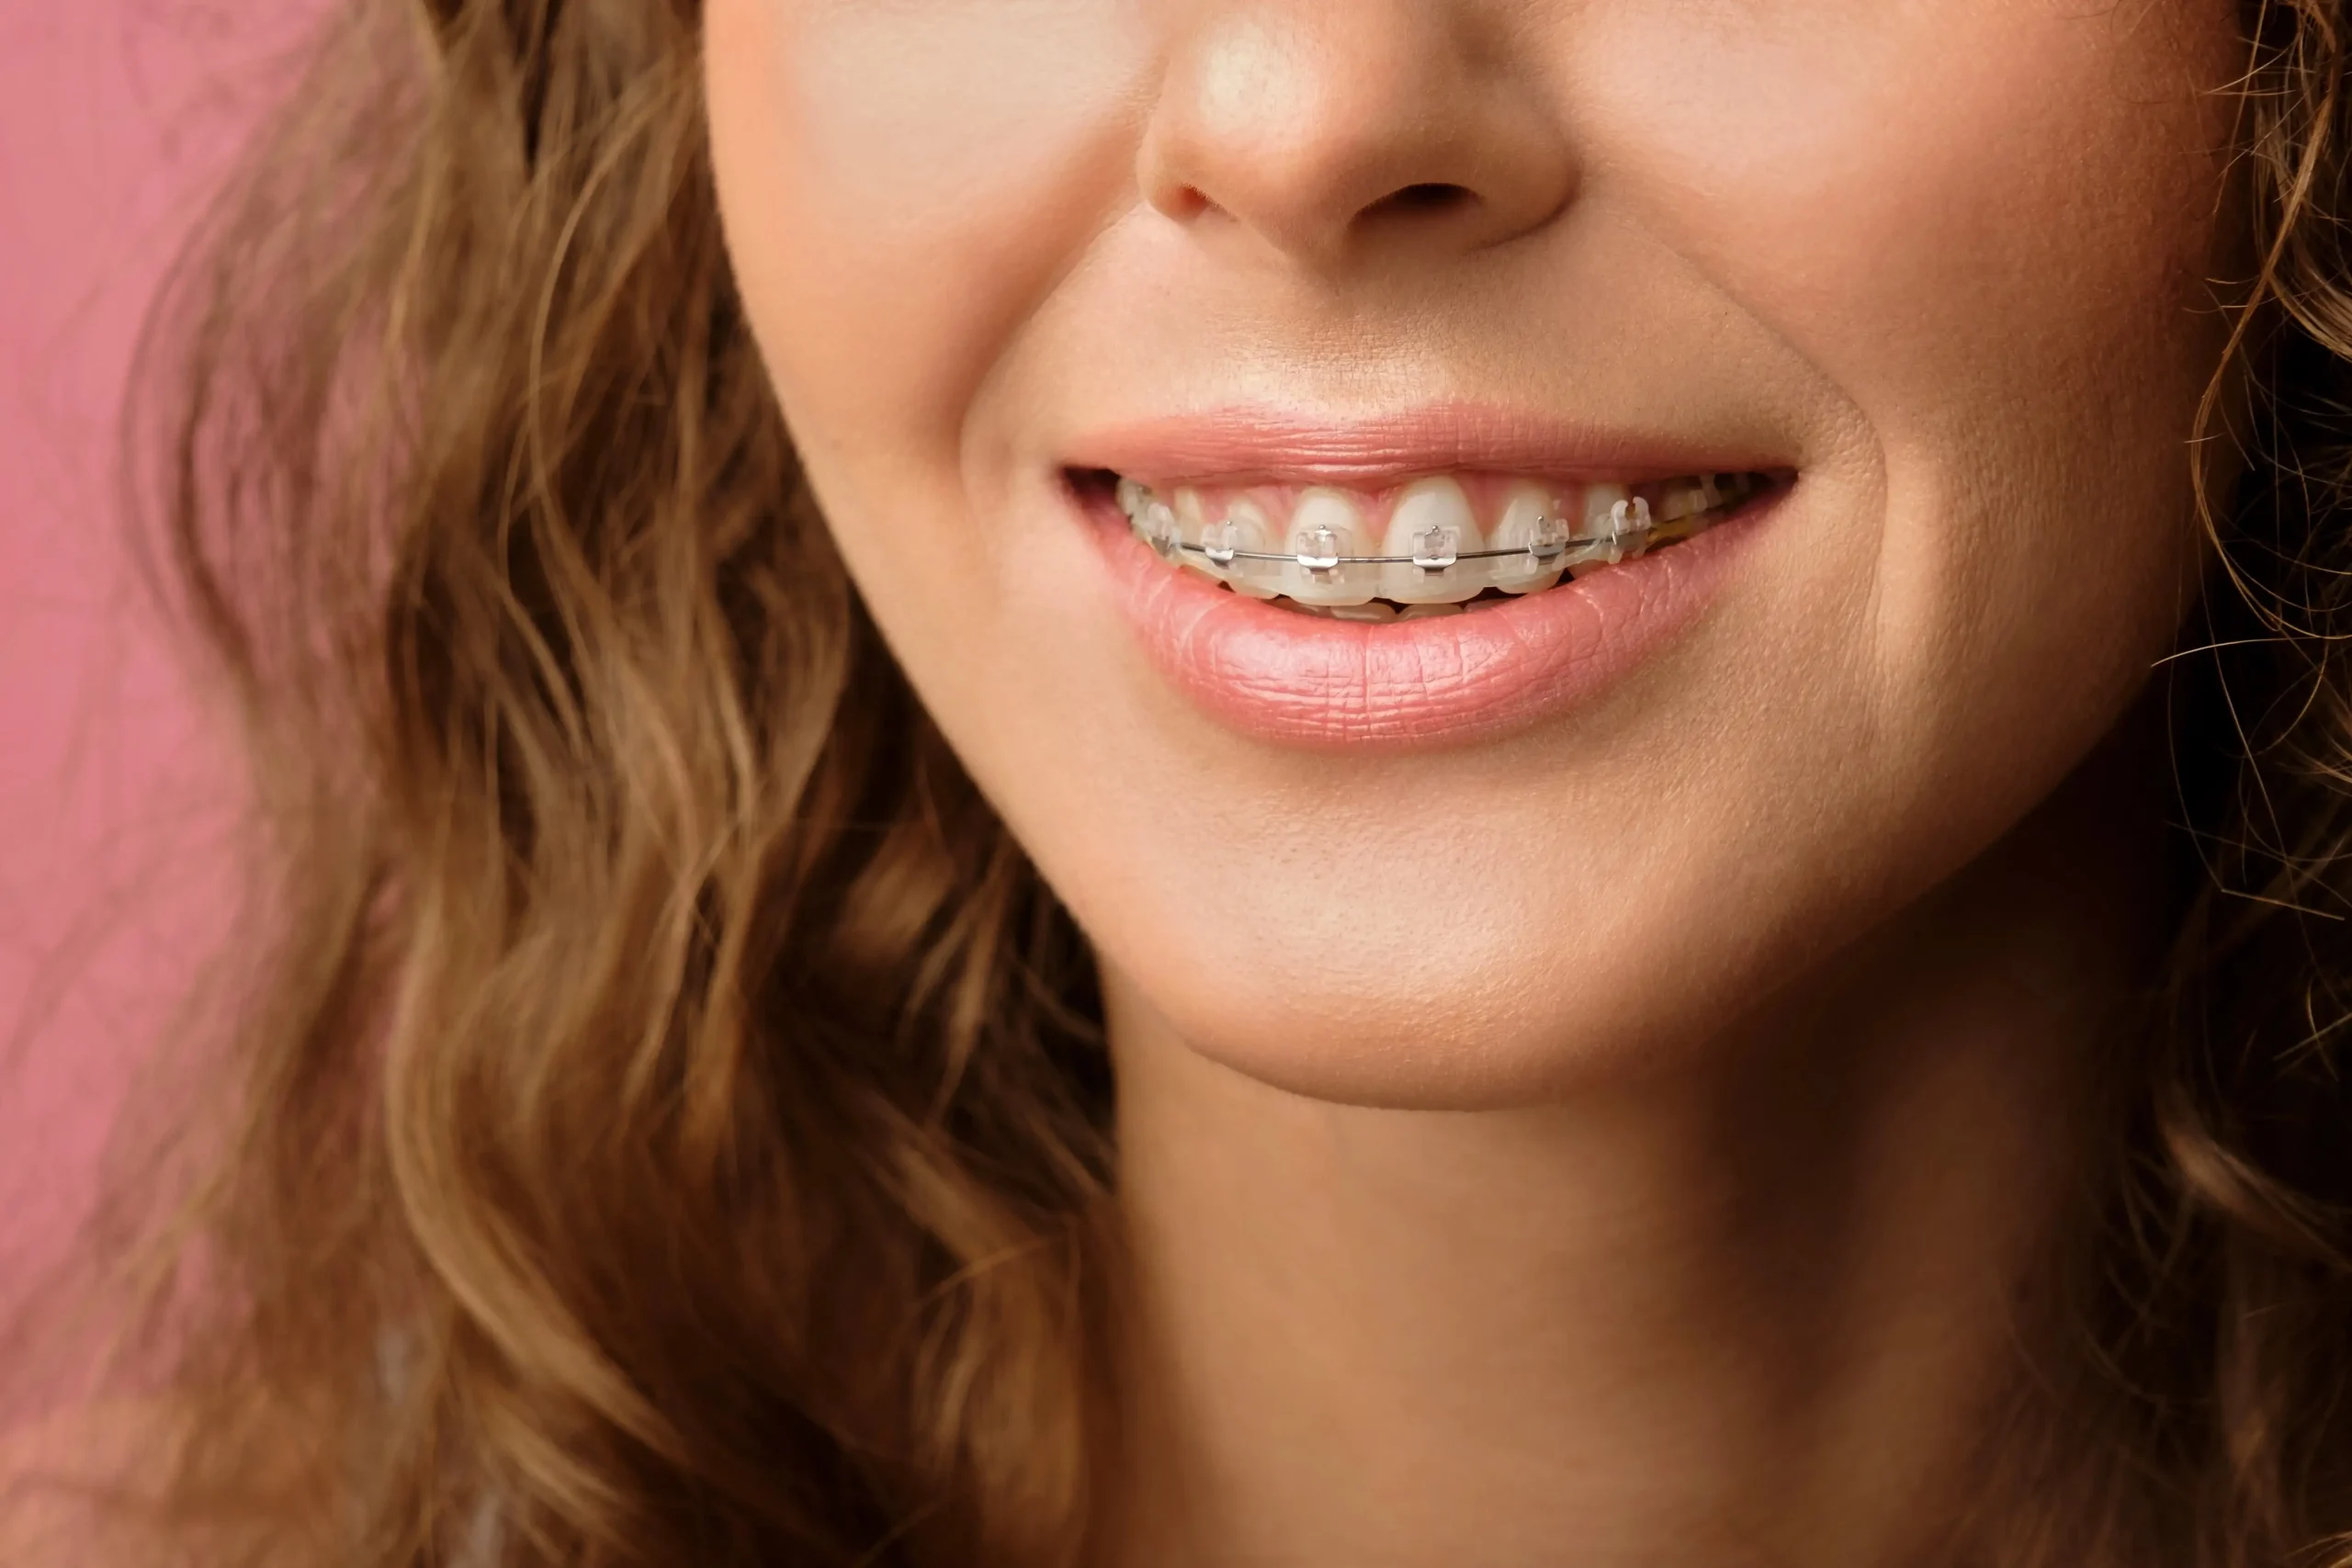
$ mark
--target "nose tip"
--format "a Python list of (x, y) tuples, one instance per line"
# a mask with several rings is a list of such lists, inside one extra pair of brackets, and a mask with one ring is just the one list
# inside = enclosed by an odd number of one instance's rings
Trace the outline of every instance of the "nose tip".
[(1468, 251), (1497, 245), (1543, 226), (1567, 206), (1577, 179), (1577, 161), (1564, 128), (1545, 109), (1532, 84), (1514, 74), (1508, 51), (1479, 49), (1447, 25), (1449, 8), (1394, 0), (1243, 0), (1200, 24), (1173, 51), (1140, 152), (1138, 175), (1146, 198), (1160, 212), (1186, 225), (1235, 227), (1294, 261), (1324, 269), (1344, 265), (1369, 249), (1410, 243)]

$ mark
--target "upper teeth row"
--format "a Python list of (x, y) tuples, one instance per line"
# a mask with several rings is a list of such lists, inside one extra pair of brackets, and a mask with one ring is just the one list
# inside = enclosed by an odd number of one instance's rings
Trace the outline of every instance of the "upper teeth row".
[(1252, 597), (1287, 596), (1308, 605), (1360, 605), (1380, 598), (1401, 604), (1460, 604), (1490, 588), (1520, 594), (1553, 586), (1564, 572), (1620, 561), (1703, 529), (1753, 493), (1758, 481), (1749, 475), (1709, 475), (1649, 487), (1657, 501), (1613, 483), (1580, 487), (1579, 504), (1532, 482), (1513, 484), (1492, 532), (1480, 530), (1462, 485), (1447, 478), (1419, 481), (1398, 493), (1384, 537), (1375, 541), (1361, 510), (1344, 491), (1317, 489), (1301, 496), (1283, 539), (1262, 506), (1240, 497), (1209, 511), (1198, 491), (1180, 488), (1168, 500), (1132, 479), (1120, 481), (1117, 500), (1136, 535), (1165, 558), (1192, 567)]

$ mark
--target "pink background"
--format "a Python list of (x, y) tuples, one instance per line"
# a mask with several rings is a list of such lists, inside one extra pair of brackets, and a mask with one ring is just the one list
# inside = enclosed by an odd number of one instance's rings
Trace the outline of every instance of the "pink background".
[(70, 1238), (120, 1085), (140, 1053), (161, 1048), (175, 1001), (230, 908), (229, 845), (236, 802), (230, 771), (170, 632), (141, 595), (116, 499), (116, 414), (141, 314), (177, 240), (258, 111), (284, 86), (288, 45), (317, 0), (0, 0), (0, 1303)]

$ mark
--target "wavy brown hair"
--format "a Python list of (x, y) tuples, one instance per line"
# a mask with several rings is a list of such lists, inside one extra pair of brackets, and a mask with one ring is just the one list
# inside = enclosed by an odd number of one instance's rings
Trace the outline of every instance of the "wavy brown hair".
[[(685, 0), (350, 0), (157, 315), (146, 479), (181, 604), (206, 636), (243, 718), (264, 835), (230, 1032), (165, 1095), (179, 1140), (141, 1156), (96, 1236), (135, 1264), (120, 1378), (182, 1438), (144, 1502), (162, 1555), (278, 1568), (1078, 1562), (1111, 1429), (1102, 1322), (1117, 1277), (1104, 1066), (1088, 958), (1069, 920), (941, 742), (869, 624), (806, 492), (730, 281), (703, 133), (698, 7)], [(2343, 1057), (2352, 969), (2352, 201), (2345, 0), (2249, 0), (2242, 141), (2258, 269), (2230, 288), (2238, 328), (2203, 426), (2245, 447), (2245, 479), (2209, 509), (2228, 575), (2172, 677), (2193, 880), (2154, 1023), (2126, 1054), (2102, 1233), (2080, 1259), (2083, 1386), (2050, 1420), (2071, 1478), (2026, 1480), (2083, 1516), (2039, 1532), (2056, 1562), (2109, 1550), (2171, 1568), (2352, 1562), (2352, 1095)], [(157, 1180), (188, 1188), (157, 1221)]]

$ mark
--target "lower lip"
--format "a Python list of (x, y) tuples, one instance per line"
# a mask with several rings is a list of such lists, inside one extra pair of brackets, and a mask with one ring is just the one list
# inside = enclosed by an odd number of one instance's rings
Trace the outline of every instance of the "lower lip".
[(1583, 706), (1693, 625), (1712, 604), (1782, 492), (1775, 491), (1691, 539), (1550, 589), (1457, 615), (1382, 623), (1345, 622), (1286, 610), (1229, 592), (1191, 570), (1171, 568), (1135, 536), (1123, 514), (1107, 501), (1094, 509), (1097, 534), (1117, 600), (1152, 663), (1201, 711), (1233, 728), (1270, 740), (1323, 748), (1406, 748), (1464, 743), (1494, 738)]

